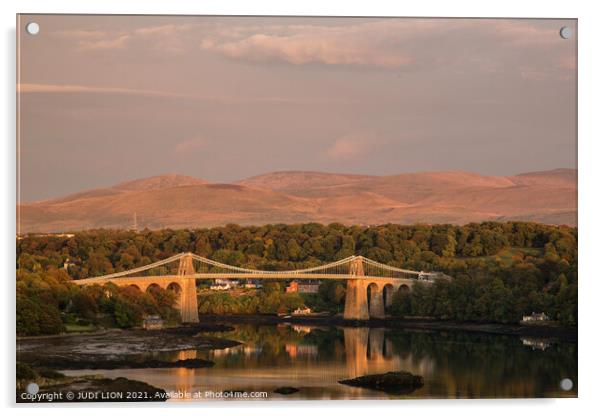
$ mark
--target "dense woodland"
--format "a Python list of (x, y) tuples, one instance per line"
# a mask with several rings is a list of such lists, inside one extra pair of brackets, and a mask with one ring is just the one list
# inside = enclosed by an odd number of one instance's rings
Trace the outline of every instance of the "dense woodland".
[[(502, 223), (486, 222), (461, 226), (447, 225), (385, 225), (372, 227), (315, 224), (248, 226), (229, 225), (210, 229), (142, 231), (94, 230), (77, 233), (73, 236), (25, 236), (17, 240), (17, 331), (21, 334), (57, 333), (74, 320), (93, 321), (103, 315), (109, 324), (124, 327), (138, 325), (144, 313), (158, 314), (174, 320), (173, 295), (165, 291), (145, 294), (126, 288), (111, 287), (110, 293), (99, 288), (79, 288), (68, 281), (129, 269), (148, 264), (182, 252), (190, 251), (217, 261), (242, 267), (275, 270), (309, 267), (341, 259), (355, 254), (398, 267), (428, 271), (441, 271), (453, 277), (452, 281), (426, 286), (417, 285), (411, 293), (398, 293), (389, 312), (399, 316), (430, 316), (443, 319), (513, 323), (532, 312), (543, 312), (566, 325), (577, 325), (577, 228), (514, 222)], [(283, 294), (284, 284), (265, 285), (264, 289), (235, 298), (226, 294), (200, 295), (199, 304), (200, 313), (271, 313), (290, 310), (304, 303), (318, 310), (340, 311), (344, 300), (344, 283), (328, 282), (321, 285), (320, 294), (308, 296)], [(71, 264), (66, 271), (62, 267), (68, 258)]]

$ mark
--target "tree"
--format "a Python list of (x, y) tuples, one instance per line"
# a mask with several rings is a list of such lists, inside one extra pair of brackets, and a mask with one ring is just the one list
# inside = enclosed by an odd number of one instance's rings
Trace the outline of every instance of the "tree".
[(29, 296), (22, 294), (17, 296), (16, 322), (17, 334), (22, 335), (43, 335), (61, 333), (64, 329), (58, 309), (54, 304), (45, 302), (40, 298), (36, 296)]
[(74, 311), (83, 317), (87, 319), (94, 319), (98, 311), (98, 305), (92, 295), (88, 293), (84, 290), (81, 290), (75, 294), (72, 299), (73, 307)]
[(455, 237), (448, 233), (437, 233), (432, 236), (431, 243), (431, 250), (440, 256), (449, 257), (455, 256), (456, 242)]
[(287, 244), (288, 259), (295, 261), (301, 260), (302, 256), (302, 248), (295, 239), (290, 239)]
[(122, 328), (130, 328), (141, 324), (142, 318), (142, 309), (137, 305), (133, 303), (121, 298), (116, 298), (114, 305), (114, 315), (115, 321), (118, 326)]

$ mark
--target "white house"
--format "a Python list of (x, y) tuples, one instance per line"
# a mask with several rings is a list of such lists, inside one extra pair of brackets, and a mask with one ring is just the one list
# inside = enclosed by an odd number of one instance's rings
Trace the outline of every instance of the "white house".
[(544, 321), (548, 321), (549, 317), (544, 313), (536, 313), (534, 312), (530, 315), (523, 316), (522, 320), (523, 322)]

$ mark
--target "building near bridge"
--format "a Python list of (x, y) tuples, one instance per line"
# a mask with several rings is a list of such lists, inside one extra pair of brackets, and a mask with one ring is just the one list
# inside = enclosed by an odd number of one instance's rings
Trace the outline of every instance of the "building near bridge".
[(304, 306), (294, 310), (292, 313), (294, 315), (308, 315), (312, 313), (312, 310), (308, 307)]
[(304, 282), (292, 281), (286, 288), (286, 293), (317, 293), (319, 288), (319, 283), (311, 282)]
[(549, 317), (544, 313), (537, 313), (533, 312), (531, 315), (527, 315), (522, 317), (522, 322), (535, 322), (548, 321)]
[(208, 288), (213, 291), (224, 291), (229, 290), (233, 288), (230, 284), (226, 283), (227, 284), (218, 284), (212, 285)]
[(163, 329), (164, 325), (164, 320), (158, 315), (147, 315), (143, 320), (143, 328), (147, 330), (150, 330)]
[(219, 278), (214, 280), (214, 284), (210, 286), (210, 290), (219, 291), (223, 291), (227, 290), (234, 289), (240, 286), (240, 282), (237, 280)]
[(239, 286), (240, 282), (238, 280), (226, 279), (221, 278), (219, 279), (215, 279), (214, 281), (216, 285), (228, 285), (231, 287), (235, 287)]

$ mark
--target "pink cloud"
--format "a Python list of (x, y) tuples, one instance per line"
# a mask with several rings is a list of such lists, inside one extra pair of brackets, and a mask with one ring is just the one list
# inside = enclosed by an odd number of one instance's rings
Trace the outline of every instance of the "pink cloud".
[(33, 93), (44, 94), (105, 94), (122, 95), (176, 99), (197, 100), (210, 102), (214, 104), (226, 104), (224, 105), (255, 103), (288, 104), (307, 104), (307, 101), (293, 99), (286, 97), (277, 97), (273, 96), (257, 97), (233, 96), (206, 96), (164, 91), (126, 88), (116, 87), (95, 86), (60, 84), (52, 84), (22, 83), (17, 85), (17, 92), (21, 94)]
[(348, 160), (356, 158), (363, 155), (370, 150), (374, 137), (371, 135), (350, 134), (336, 139), (335, 141), (325, 152), (326, 157), (332, 160)]
[(164, 25), (144, 27), (130, 30), (117, 32), (97, 30), (82, 30), (60, 31), (55, 32), (58, 37), (74, 40), (80, 50), (105, 50), (124, 49), (129, 47), (136, 42), (142, 42), (150, 48), (159, 50), (163, 53), (180, 54), (185, 52), (185, 46), (181, 34), (188, 32), (194, 27), (188, 24), (180, 25), (169, 24)]
[[(460, 65), (479, 56), (484, 71), (497, 70), (505, 61), (526, 53), (537, 54), (543, 66), (558, 66), (564, 69), (566, 50), (559, 46), (563, 43), (558, 34), (558, 29), (536, 21), (504, 19), (385, 19), (342, 19), (335, 24), (326, 19), (324, 24), (312, 19), (306, 24), (285, 24), (284, 20), (262, 25), (226, 24), (218, 21), (155, 25), (127, 30), (75, 30), (54, 32), (60, 37), (71, 40), (82, 51), (144, 48), (155, 53), (178, 55), (192, 54), (197, 47), (233, 59), (261, 63), (281, 62), (293, 65), (313, 64), (399, 70), (430, 70), (437, 67), (449, 67), (456, 64)], [(557, 77), (557, 74), (542, 74), (545, 76)]]
[(480, 57), (476, 65), (484, 71), (491, 72), (526, 53), (540, 53), (544, 48), (547, 52), (542, 60), (545, 65), (556, 65), (568, 51), (559, 47), (562, 43), (556, 29), (530, 20), (462, 19), (369, 19), (349, 22), (342, 19), (345, 24), (323, 24), (289, 25), (279, 24), (230, 28), (228, 34), (210, 27), (201, 32), (203, 36), (199, 43), (202, 50), (215, 52), (231, 59), (261, 63), (282, 62), (293, 65), (319, 64), (400, 70), (431, 70), (438, 67), (462, 66), (468, 60)]
[(86, 86), (80, 85), (56, 84), (22, 83), (17, 85), (17, 92), (22, 93), (80, 93), (103, 94), (133, 95), (146, 96), (152, 96), (178, 98), (186, 98), (189, 96), (163, 91), (147, 90), (112, 87)]
[(203, 148), (207, 146), (207, 140), (199, 137), (200, 138), (194, 138), (182, 141), (177, 144), (174, 149), (174, 153), (182, 155), (185, 155)]
[(323, 39), (311, 33), (288, 36), (278, 36), (262, 34), (256, 34), (238, 41), (225, 43), (218, 45), (211, 41), (204, 41), (201, 46), (206, 49), (215, 49), (228, 57), (236, 59), (247, 59), (255, 61), (266, 61), (270, 60), (281, 61), (296, 65), (316, 63), (331, 65), (368, 66), (391, 68), (404, 66), (411, 62), (410, 58), (399, 53), (395, 54), (361, 45), (342, 37), (331, 39)]
[(122, 49), (126, 47), (126, 44), (131, 37), (130, 35), (124, 34), (111, 39), (82, 40), (79, 42), (79, 46), (84, 49), (93, 50), (99, 50), (106, 49), (110, 50), (115, 49)]

